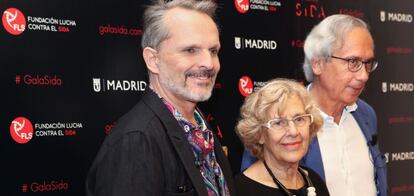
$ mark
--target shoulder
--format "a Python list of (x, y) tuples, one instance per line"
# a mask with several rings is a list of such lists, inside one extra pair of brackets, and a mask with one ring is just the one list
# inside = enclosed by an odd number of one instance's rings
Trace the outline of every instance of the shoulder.
[(105, 145), (112, 146), (124, 142), (124, 140), (132, 140), (136, 139), (141, 140), (141, 139), (150, 140), (161, 140), (164, 136), (166, 134), (163, 130), (165, 129), (162, 118), (173, 118), (161, 100), (153, 93), (149, 92), (145, 92), (142, 96), (140, 101), (114, 123), (114, 126), (110, 134), (105, 140)]
[(374, 109), (366, 102), (364, 100), (360, 99), (358, 99), (356, 103), (358, 107), (357, 110), (358, 111), (363, 113), (370, 114), (375, 113)]
[(274, 196), (283, 195), (278, 189), (264, 185), (248, 177), (244, 174), (240, 173), (235, 176), (235, 180), (236, 194), (239, 196), (245, 196), (258, 195), (265, 196), (270, 195)]

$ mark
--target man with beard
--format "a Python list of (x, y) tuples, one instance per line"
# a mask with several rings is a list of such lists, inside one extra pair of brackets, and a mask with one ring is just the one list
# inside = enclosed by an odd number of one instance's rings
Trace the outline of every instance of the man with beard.
[(142, 96), (141, 101), (117, 122), (111, 134), (105, 140), (88, 174), (86, 185), (86, 195), (146, 195), (150, 196), (179, 195), (219, 195), (226, 196), (233, 192), (232, 172), (218, 140), (209, 128), (205, 119), (196, 106), (198, 102), (205, 101), (210, 97), (220, 65), (218, 55), (220, 47), (219, 34), (217, 26), (213, 19), (216, 5), (213, 1), (177, 0), (164, 2), (160, 0), (147, 7), (144, 16), (144, 32), (142, 40), (143, 55), (149, 74), (149, 87)]

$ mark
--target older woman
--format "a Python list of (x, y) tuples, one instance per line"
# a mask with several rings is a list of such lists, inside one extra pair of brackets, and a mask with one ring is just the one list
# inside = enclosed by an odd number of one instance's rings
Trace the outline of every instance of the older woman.
[(316, 133), (322, 125), (322, 120), (318, 110), (314, 106), (305, 88), (300, 84), (292, 80), (284, 79), (275, 79), (270, 81), (258, 91), (247, 97), (241, 109), (241, 118), (237, 125), (236, 129), (237, 133), (247, 149), (251, 151), (252, 155), (256, 157), (257, 161), (243, 172), (236, 176), (236, 185), (237, 195), (241, 196), (246, 195), (259, 195), (263, 196), (270, 195), (274, 196), (281, 195), (303, 195), (307, 196), (322, 195), (329, 195), (326, 185), (319, 175), (309, 168), (299, 166), (299, 162), (306, 153), (311, 139)]

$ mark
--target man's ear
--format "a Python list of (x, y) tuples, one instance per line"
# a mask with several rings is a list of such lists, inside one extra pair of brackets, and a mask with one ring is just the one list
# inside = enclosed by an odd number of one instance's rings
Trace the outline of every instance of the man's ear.
[(324, 61), (321, 59), (315, 59), (311, 61), (311, 64), (312, 70), (315, 76), (316, 75), (320, 75), (322, 72)]
[(148, 70), (153, 73), (157, 74), (159, 73), (159, 69), (157, 65), (158, 63), (157, 55), (157, 51), (154, 49), (150, 47), (145, 47), (143, 50), (143, 57), (146, 64)]

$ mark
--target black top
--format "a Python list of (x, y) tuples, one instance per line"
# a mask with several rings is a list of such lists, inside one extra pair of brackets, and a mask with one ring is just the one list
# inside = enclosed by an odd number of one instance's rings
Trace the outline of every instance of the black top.
[[(200, 172), (194, 161), (194, 155), (186, 137), (183, 129), (159, 97), (152, 91), (147, 88), (140, 101), (134, 108), (120, 119), (113, 128), (111, 134), (106, 137), (89, 171), (86, 181), (86, 196), (164, 196), (168, 195), (193, 196), (193, 195), (204, 196), (208, 195), (206, 187)], [(224, 154), (220, 143), (216, 136), (214, 136), (214, 151), (218, 162), (226, 179), (227, 184), (231, 195), (235, 195), (232, 174), (230, 165)]]
[[(256, 195), (265, 196), (285, 196), (285, 193), (277, 188), (270, 187), (262, 184), (249, 178), (242, 173), (236, 175), (235, 180), (236, 190), (237, 196), (258, 196)], [(306, 167), (300, 166), (307, 171), (310, 178), (316, 190), (317, 196), (329, 196), (329, 193), (325, 183), (317, 173), (310, 169)], [(307, 185), (297, 190), (293, 190), (289, 189), (289, 191), (298, 196), (307, 196)]]

